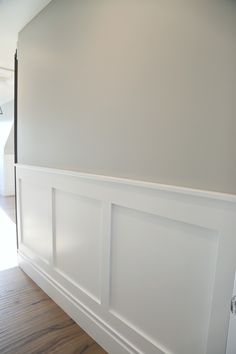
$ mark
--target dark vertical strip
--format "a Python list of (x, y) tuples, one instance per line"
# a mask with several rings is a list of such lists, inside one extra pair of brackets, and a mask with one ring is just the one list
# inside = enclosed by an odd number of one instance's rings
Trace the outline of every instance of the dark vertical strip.
[(17, 109), (18, 105), (18, 66), (17, 51), (16, 51), (14, 59), (14, 162), (17, 163), (18, 161), (17, 141), (17, 117), (18, 113)]
[[(17, 140), (18, 114), (18, 66), (17, 49), (15, 54), (14, 61), (14, 160), (15, 164), (17, 164), (18, 160), (18, 149)], [(14, 168), (15, 188), (15, 205), (16, 225), (16, 234), (17, 250), (19, 246), (18, 237), (18, 222), (17, 197), (16, 178), (16, 166)]]

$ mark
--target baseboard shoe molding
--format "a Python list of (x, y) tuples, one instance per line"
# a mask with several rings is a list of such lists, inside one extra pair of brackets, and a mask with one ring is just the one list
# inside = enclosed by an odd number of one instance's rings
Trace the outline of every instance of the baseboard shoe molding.
[(107, 325), (100, 320), (96, 315), (91, 313), (91, 311), (77, 301), (74, 296), (67, 291), (59, 284), (41, 269), (37, 265), (33, 264), (29, 258), (18, 250), (18, 259), (20, 268), (39, 286), (40, 286), (45, 293), (54, 301), (84, 330), (100, 345), (107, 351), (110, 353), (129, 354), (140, 354), (142, 353), (124, 339), (122, 338)]

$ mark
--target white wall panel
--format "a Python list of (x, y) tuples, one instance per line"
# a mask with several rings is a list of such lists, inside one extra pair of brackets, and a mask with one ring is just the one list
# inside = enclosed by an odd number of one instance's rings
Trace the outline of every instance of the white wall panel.
[(55, 243), (55, 256), (56, 266), (61, 273), (63, 273), (97, 301), (100, 301), (100, 290), (101, 278), (100, 274), (101, 256), (101, 223), (102, 219), (101, 206), (101, 202), (91, 198), (84, 197), (70, 193), (66, 193), (59, 190), (54, 191)]
[(72, 317), (111, 354), (133, 353), (156, 354), (225, 354), (230, 312), (230, 304), (233, 288), (236, 265), (236, 196), (135, 181), (31, 166), (17, 165), (17, 199), (19, 215), (18, 219), (20, 236), (19, 257), (22, 268)]
[(38, 256), (45, 261), (49, 262), (51, 257), (52, 251), (51, 221), (50, 189), (48, 187), (42, 186), (38, 184), (24, 181), (21, 180), (20, 186), (21, 188), (20, 192), (21, 198), (21, 208), (20, 212), (21, 218), (21, 231), (22, 229), (21, 240), (22, 244), (28, 248), (32, 251)]
[[(178, 222), (151, 214), (115, 206), (113, 210), (112, 234), (111, 277), (111, 299), (110, 305), (111, 311), (123, 321), (136, 329), (155, 343), (160, 343), (174, 352), (180, 354), (190, 354), (204, 353), (206, 349), (206, 335), (208, 328), (210, 316), (210, 307), (216, 261), (218, 238), (216, 232), (201, 228), (197, 226)], [(183, 341), (184, 336), (188, 339)]]

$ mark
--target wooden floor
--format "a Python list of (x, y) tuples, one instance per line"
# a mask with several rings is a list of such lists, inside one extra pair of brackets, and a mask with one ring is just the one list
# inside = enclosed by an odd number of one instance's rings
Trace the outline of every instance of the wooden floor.
[(41, 354), (45, 353), (76, 354), (102, 354), (107, 353), (97, 344), (44, 293), (39, 287), (18, 268), (14, 268), (0, 272), (0, 354)]

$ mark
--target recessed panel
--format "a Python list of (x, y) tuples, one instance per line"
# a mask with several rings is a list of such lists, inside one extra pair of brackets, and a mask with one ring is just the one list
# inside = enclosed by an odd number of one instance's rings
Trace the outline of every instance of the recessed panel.
[(51, 195), (50, 196), (51, 191), (50, 188), (43, 187), (37, 184), (32, 184), (22, 180), (20, 185), (21, 187), (20, 193), (21, 197), (21, 206), (22, 236), (22, 243), (26, 246), (36, 254), (48, 262), (51, 256), (52, 248), (51, 223), (50, 201)]
[(218, 236), (217, 232), (150, 214), (113, 205), (112, 215), (111, 281), (110, 311), (124, 323), (158, 346), (166, 347), (168, 351), (177, 354), (205, 354), (210, 313), (218, 243)]
[(100, 271), (101, 249), (101, 222), (102, 210), (100, 201), (90, 198), (80, 196), (57, 190), (55, 192), (55, 208), (54, 213), (55, 221), (56, 265), (58, 270), (68, 277), (79, 287), (96, 300), (100, 301)]

